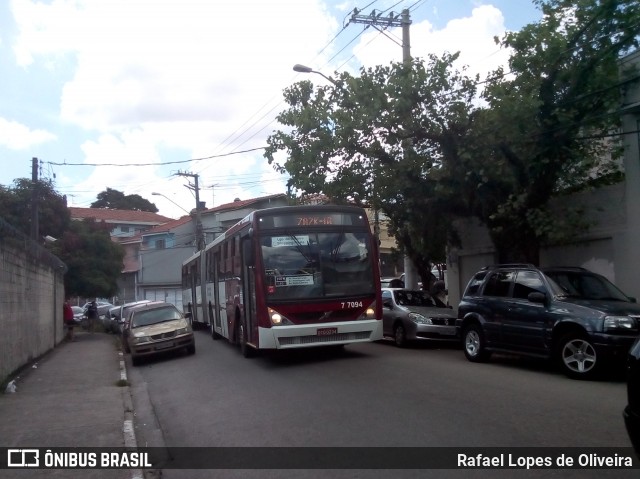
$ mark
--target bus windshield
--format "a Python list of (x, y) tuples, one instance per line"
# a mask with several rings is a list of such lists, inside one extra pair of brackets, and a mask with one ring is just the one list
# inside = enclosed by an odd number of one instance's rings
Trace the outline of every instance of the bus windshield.
[(373, 294), (375, 290), (373, 274), (373, 256), (371, 252), (368, 237), (365, 233), (353, 232), (306, 233), (282, 234), (260, 237), (268, 300), (333, 297), (346, 295)]

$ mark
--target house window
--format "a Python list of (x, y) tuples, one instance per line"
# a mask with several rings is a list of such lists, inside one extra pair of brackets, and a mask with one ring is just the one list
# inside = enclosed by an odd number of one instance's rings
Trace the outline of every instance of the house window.
[(128, 233), (130, 231), (129, 226), (121, 226), (120, 228), (121, 232)]
[(165, 241), (164, 239), (160, 239), (155, 241), (155, 249), (164, 249), (165, 247)]

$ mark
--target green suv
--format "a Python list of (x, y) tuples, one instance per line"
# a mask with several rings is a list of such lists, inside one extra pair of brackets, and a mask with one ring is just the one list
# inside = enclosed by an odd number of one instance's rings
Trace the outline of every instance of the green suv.
[(474, 362), (487, 361), (492, 352), (504, 352), (530, 356), (556, 359), (565, 374), (573, 378), (590, 378), (599, 372), (610, 359), (625, 359), (632, 344), (640, 332), (640, 306), (604, 277), (582, 268), (564, 267), (540, 268), (526, 264), (506, 264), (482, 268), (469, 282), (459, 305), (456, 332), (463, 342), (464, 352), (468, 360)]

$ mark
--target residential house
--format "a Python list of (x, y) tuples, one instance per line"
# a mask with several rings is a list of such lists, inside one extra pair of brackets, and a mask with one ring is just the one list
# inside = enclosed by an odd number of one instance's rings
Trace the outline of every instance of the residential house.
[(122, 245), (125, 253), (122, 273), (118, 281), (118, 295), (111, 300), (120, 303), (132, 301), (136, 299), (136, 285), (140, 244), (141, 239), (140, 233), (156, 226), (173, 220), (167, 217), (155, 213), (142, 211), (94, 208), (69, 207), (70, 214), (72, 220), (79, 220), (90, 219), (107, 224), (111, 229), (110, 234), (112, 240)]

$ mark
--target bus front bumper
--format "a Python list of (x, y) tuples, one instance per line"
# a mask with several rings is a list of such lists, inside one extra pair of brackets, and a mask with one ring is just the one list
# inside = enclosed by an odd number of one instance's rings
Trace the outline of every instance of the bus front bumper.
[(288, 349), (335, 345), (382, 340), (382, 320), (373, 320), (360, 320), (307, 325), (277, 326), (270, 328), (259, 328), (259, 349)]

